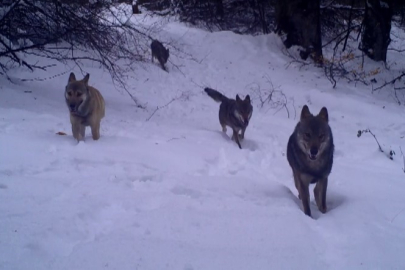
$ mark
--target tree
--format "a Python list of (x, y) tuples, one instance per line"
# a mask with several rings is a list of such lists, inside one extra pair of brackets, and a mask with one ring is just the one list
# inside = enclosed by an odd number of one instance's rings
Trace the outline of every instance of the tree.
[(359, 45), (359, 49), (365, 53), (368, 57), (376, 61), (381, 61), (386, 62), (387, 52), (388, 47), (391, 41), (390, 35), (391, 27), (391, 23), (393, 12), (393, 0), (366, 0), (365, 5), (365, 14), (363, 22), (363, 29), (361, 42)]
[(323, 58), (322, 53), (321, 25), (320, 22), (320, 0), (291, 0), (287, 1), (283, 0), (278, 0), (276, 6), (276, 33), (280, 35), (284, 32), (286, 35), (286, 39), (284, 40), (284, 44), (288, 49), (293, 45), (298, 45), (304, 48), (300, 53), (301, 58), (306, 60), (309, 55), (316, 63), (321, 63)]

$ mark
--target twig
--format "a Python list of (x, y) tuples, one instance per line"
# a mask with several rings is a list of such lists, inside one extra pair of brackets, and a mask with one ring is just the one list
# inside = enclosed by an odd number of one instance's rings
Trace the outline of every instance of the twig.
[(166, 141), (169, 142), (173, 140), (186, 139), (186, 137), (185, 136), (181, 136), (180, 138), (175, 137), (168, 140)]
[(145, 106), (140, 104), (135, 96), (132, 95), (126, 87), (123, 87), (124, 91), (128, 92), (127, 93), (131, 98), (138, 108), (145, 109), (147, 108)]
[(393, 150), (391, 150), (387, 153), (383, 150), (376, 137), (371, 131), (370, 129), (365, 129), (367, 130), (358, 130), (357, 138), (358, 137), (359, 137), (364, 133), (369, 133), (373, 136), (375, 140), (378, 145), (379, 149), (379, 151), (386, 154), (390, 160), (393, 160), (393, 155), (394, 157), (395, 153)]
[(152, 113), (146, 120), (147, 121), (148, 121), (154, 116), (157, 111), (164, 108), (168, 106), (175, 101), (180, 99), (185, 96), (184, 91), (182, 94), (178, 96), (173, 98), (168, 102), (165, 104), (161, 106), (157, 106), (155, 110)]
[(294, 111), (294, 121), (296, 118), (296, 113), (295, 102), (293, 98), (292, 100)]
[(394, 84), (395, 82), (399, 80), (403, 77), (405, 77), (405, 72), (401, 72), (403, 73), (401, 74), (390, 81), (386, 82), (380, 86), (378, 87), (373, 89), (372, 92), (378, 91), (379, 90), (390, 84)]
[(391, 48), (386, 49), (389, 51), (401, 52), (399, 53), (405, 52), (405, 49), (399, 49)]
[(375, 140), (378, 145), (380, 152), (384, 152), (376, 137), (371, 131), (370, 129), (365, 129), (367, 130), (359, 130), (357, 136), (358, 137), (359, 137), (364, 133), (369, 133), (373, 136)]
[(404, 208), (398, 212), (391, 220), (390, 223), (392, 223), (403, 211), (404, 213), (405, 208)]

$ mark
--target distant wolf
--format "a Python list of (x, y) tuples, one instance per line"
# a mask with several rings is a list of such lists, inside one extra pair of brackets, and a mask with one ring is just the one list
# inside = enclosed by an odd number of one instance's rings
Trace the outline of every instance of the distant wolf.
[(167, 71), (164, 65), (167, 61), (169, 57), (169, 49), (166, 49), (163, 45), (162, 43), (157, 40), (153, 40), (151, 44), (152, 58), (152, 63), (155, 57), (156, 58), (157, 58), (163, 70)]
[(77, 80), (73, 72), (71, 72), (69, 77), (65, 92), (65, 98), (70, 114), (70, 121), (71, 121), (73, 137), (78, 141), (84, 140), (86, 125), (91, 127), (92, 136), (94, 140), (98, 140), (100, 137), (100, 124), (101, 120), (105, 115), (105, 102), (103, 97), (97, 89), (88, 85), (89, 77), (91, 75), (87, 74), (82, 80)]
[[(209, 88), (205, 88), (204, 90), (210, 97), (216, 101), (221, 103), (219, 111), (219, 121), (222, 127), (222, 131), (226, 133), (226, 126), (231, 127), (233, 131), (232, 140), (236, 140), (235, 141), (241, 150), (242, 148), (239, 140), (244, 139), (245, 131), (248, 125), (253, 112), (253, 107), (251, 104), (250, 97), (251, 96), (247, 95), (244, 100), (240, 99), (239, 95), (236, 95), (236, 100), (228, 98), (216, 90)], [(239, 131), (242, 133), (239, 136)]]
[(307, 105), (304, 105), (301, 112), (301, 117), (288, 141), (287, 148), (287, 159), (292, 169), (295, 185), (299, 193), (299, 197), (302, 202), (304, 213), (311, 217), (310, 203), (309, 185), (316, 183), (314, 190), (314, 195), (316, 203), (320, 212), (326, 213), (327, 209), (326, 204), (326, 194), (328, 182), (328, 177), (332, 169), (333, 161), (334, 147), (332, 131), (328, 122), (328, 112), (325, 106), (320, 110), (319, 114), (315, 116), (311, 114)]

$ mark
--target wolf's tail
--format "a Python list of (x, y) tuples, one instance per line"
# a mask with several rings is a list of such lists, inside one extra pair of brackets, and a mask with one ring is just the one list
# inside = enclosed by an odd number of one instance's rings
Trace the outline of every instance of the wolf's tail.
[(204, 90), (211, 98), (218, 102), (222, 102), (228, 100), (228, 98), (219, 92), (213, 89), (206, 87)]

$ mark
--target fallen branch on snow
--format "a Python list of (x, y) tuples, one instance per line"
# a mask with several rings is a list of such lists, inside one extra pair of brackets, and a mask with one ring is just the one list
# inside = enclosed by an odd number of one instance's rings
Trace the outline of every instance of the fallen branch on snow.
[(183, 98), (186, 98), (187, 96), (185, 92), (182, 93), (178, 96), (171, 99), (170, 101), (163, 105), (159, 107), (158, 105), (156, 108), (152, 113), (146, 120), (147, 121), (149, 121), (155, 114), (155, 113), (161, 109), (162, 109), (168, 106), (175, 101)]
[(393, 155), (394, 157), (395, 153), (393, 150), (391, 150), (387, 153), (388, 152), (384, 151), (376, 137), (371, 131), (370, 129), (365, 129), (367, 130), (358, 130), (357, 138), (358, 137), (359, 137), (364, 133), (369, 133), (373, 136), (375, 140), (378, 145), (379, 149), (380, 152), (385, 153), (390, 160), (393, 160)]

